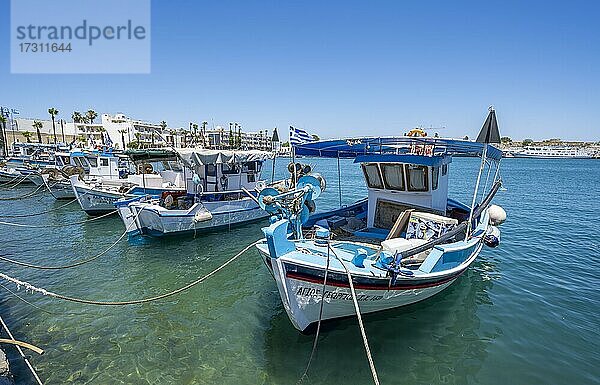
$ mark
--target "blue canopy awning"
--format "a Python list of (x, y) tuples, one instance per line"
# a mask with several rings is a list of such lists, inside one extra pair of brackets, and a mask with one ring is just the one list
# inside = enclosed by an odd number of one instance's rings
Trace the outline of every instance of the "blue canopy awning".
[(294, 150), (296, 155), (334, 158), (355, 158), (360, 155), (393, 154), (407, 154), (422, 150), (429, 155), (433, 156), (442, 155), (450, 155), (481, 156), (485, 145), (487, 148), (487, 157), (496, 160), (500, 160), (502, 156), (502, 151), (490, 144), (476, 142), (465, 140), (422, 137), (364, 137), (341, 139), (323, 140), (295, 145)]

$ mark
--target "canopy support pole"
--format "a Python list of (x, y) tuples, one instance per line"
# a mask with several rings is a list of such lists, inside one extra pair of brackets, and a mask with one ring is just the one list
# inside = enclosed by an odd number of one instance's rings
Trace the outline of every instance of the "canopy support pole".
[(292, 188), (295, 188), (297, 181), (296, 163), (295, 160), (295, 149), (293, 145), (291, 145), (291, 154), (293, 166), (292, 181)]
[(469, 238), (471, 231), (472, 226), (473, 214), (478, 193), (479, 183), (480, 185), (481, 176), (484, 170), (488, 144), (484, 142), (484, 145), (481, 159), (481, 163), (476, 183), (473, 198), (469, 215), (465, 237), (465, 242)]
[(341, 209), (342, 207), (342, 191), (341, 182), (341, 178), (340, 159), (339, 152), (338, 150), (337, 157), (337, 163), (338, 179), (338, 183), (339, 201), (339, 205)]
[(274, 182), (275, 167), (276, 157), (276, 151), (273, 151), (273, 158), (272, 167), (271, 184), (275, 183)]

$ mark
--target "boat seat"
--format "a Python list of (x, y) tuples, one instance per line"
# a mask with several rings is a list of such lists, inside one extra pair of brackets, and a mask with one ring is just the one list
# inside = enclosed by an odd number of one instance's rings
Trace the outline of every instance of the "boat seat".
[[(386, 240), (381, 243), (382, 249), (386, 253), (394, 256), (397, 254), (421, 245), (427, 242), (427, 240), (421, 239), (392, 238)], [(419, 264), (423, 262), (428, 255), (430, 251), (425, 251), (401, 260), (403, 264)]]

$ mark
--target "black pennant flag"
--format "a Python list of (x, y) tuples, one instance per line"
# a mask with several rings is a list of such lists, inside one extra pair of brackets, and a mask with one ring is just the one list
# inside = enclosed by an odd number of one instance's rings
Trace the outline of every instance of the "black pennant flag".
[(475, 142), (484, 143), (500, 143), (500, 136), (494, 108), (490, 107), (490, 110), (485, 122)]

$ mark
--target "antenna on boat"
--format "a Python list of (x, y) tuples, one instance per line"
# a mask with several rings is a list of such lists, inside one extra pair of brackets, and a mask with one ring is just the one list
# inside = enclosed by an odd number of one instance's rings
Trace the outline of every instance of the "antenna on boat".
[(500, 143), (500, 136), (494, 107), (490, 105), (488, 115), (476, 140), (476, 142), (484, 144), (481, 157), (481, 163), (477, 178), (472, 202), (470, 210), (468, 223), (465, 236), (465, 241), (469, 237), (471, 230), (473, 217), (473, 213), (475, 208), (481, 176), (485, 167), (486, 158), (487, 156), (487, 150), (490, 143)]

